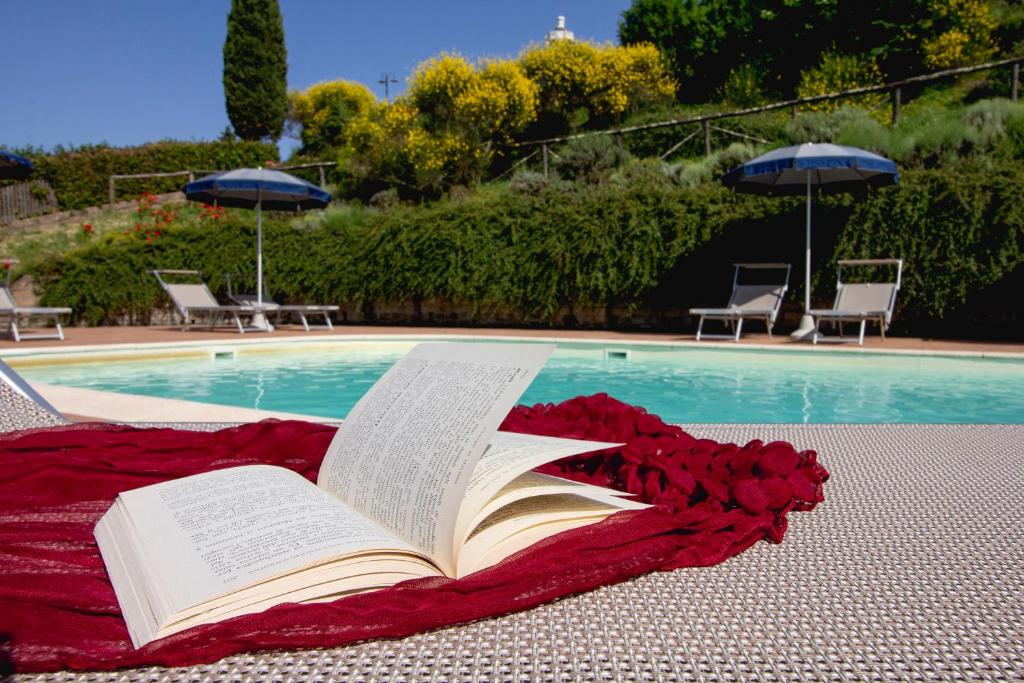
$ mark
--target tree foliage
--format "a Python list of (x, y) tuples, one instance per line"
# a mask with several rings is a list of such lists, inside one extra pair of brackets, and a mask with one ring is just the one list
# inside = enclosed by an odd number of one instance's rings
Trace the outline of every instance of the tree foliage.
[(223, 52), (224, 59), (223, 82), (228, 116), (237, 135), (245, 140), (279, 139), (288, 107), (286, 86), (287, 66), (283, 22), (277, 0), (232, 0)]
[[(894, 79), (938, 68), (982, 61), (994, 54), (998, 26), (986, 0), (912, 0), (867, 4), (850, 0), (635, 0), (624, 13), (618, 29), (622, 44), (649, 42), (657, 46), (671, 66), (679, 85), (679, 99), (691, 102), (707, 101), (740, 67), (754, 69), (769, 94), (790, 96), (799, 82), (799, 74), (817, 64), (825, 52), (869, 55), (876, 61), (886, 79)], [(1009, 9), (1000, 13), (1009, 23), (1018, 15)]]
[(303, 142), (298, 154), (309, 156), (323, 155), (348, 143), (348, 126), (355, 118), (366, 115), (378, 100), (368, 88), (360, 83), (340, 79), (315, 84), (304, 90), (289, 93), (287, 127)]
[(932, 0), (931, 4), (934, 14), (931, 35), (924, 39), (922, 44), (925, 66), (937, 69), (951, 68), (983, 62), (991, 58), (997, 50), (992, 36), (997, 26), (985, 0)]

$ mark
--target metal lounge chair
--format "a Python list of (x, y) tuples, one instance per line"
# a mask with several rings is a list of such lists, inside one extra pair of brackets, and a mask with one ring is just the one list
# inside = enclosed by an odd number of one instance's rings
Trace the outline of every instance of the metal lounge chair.
[[(689, 311), (691, 315), (700, 316), (696, 337), (697, 342), (703, 339), (731, 339), (738, 342), (742, 332), (743, 320), (748, 319), (763, 320), (770, 337), (787, 288), (791, 266), (787, 263), (735, 263), (732, 294), (725, 308), (693, 308)], [(755, 270), (785, 270), (785, 275), (782, 283), (756, 284), (740, 284), (741, 272)], [(706, 319), (720, 320), (728, 324), (733, 330), (733, 334), (703, 334), (703, 325)]]
[[(854, 260), (839, 260), (837, 270), (837, 293), (832, 309), (812, 309), (810, 313), (815, 322), (813, 342), (863, 343), (867, 322), (877, 323), (882, 341), (891, 322), (897, 293), (900, 287), (903, 259), (859, 259)], [(843, 282), (842, 273), (843, 266), (896, 266), (896, 276), (894, 282), (875, 282), (853, 283)], [(838, 328), (839, 336), (827, 337), (821, 334), (820, 327), (823, 322), (833, 324)], [(843, 322), (859, 323), (859, 332), (856, 337), (843, 335)]]
[[(268, 288), (264, 278), (263, 287), (263, 298), (261, 309), (273, 325), (279, 325), (283, 314), (287, 318), (294, 314), (298, 316), (306, 332), (312, 329), (321, 329), (332, 330), (333, 326), (330, 317), (330, 313), (338, 311), (340, 307), (336, 305), (283, 305), (272, 301), (268, 294)], [(233, 291), (232, 282), (232, 277), (229, 273), (226, 277), (227, 281), (228, 297), (238, 305), (257, 306), (258, 298), (256, 294), (247, 294)], [(308, 318), (312, 316), (323, 316), (323, 324), (310, 324)]]
[[(70, 314), (73, 309), (65, 307), (23, 307), (17, 305), (10, 287), (11, 270), (9, 266), (18, 262), (14, 259), (7, 259), (3, 261), (8, 266), (7, 273), (4, 283), (0, 288), (0, 324), (6, 327), (16, 343), (28, 339), (64, 339), (60, 316)], [(52, 321), (55, 327), (54, 332), (24, 333), (20, 328), (27, 327), (31, 320)]]
[[(183, 330), (187, 330), (204, 318), (208, 323), (211, 330), (222, 320), (226, 324), (233, 324), (239, 333), (247, 331), (264, 331), (265, 328), (251, 326), (247, 328), (242, 324), (240, 316), (248, 316), (250, 321), (264, 310), (248, 305), (220, 305), (202, 279), (202, 271), (192, 270), (164, 270), (151, 270), (183, 320)], [(170, 283), (163, 278), (167, 275), (192, 276), (198, 279), (200, 283)]]

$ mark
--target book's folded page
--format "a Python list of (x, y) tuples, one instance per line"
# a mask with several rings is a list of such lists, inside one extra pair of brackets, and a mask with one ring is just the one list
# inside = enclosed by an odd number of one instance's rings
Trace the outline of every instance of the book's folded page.
[(554, 348), (549, 345), (467, 344), (424, 344), (397, 363), (352, 410), (328, 448), (316, 485), (288, 469), (258, 465), (228, 468), (124, 492), (96, 527), (96, 538), (136, 647), (189, 627), (254, 612), (285, 602), (315, 602), (388, 586), (412, 578), (444, 575), (455, 578), (491, 565), (547, 536), (600, 520), (617, 511), (646, 507), (613, 491), (529, 471), (552, 460), (617, 446), (613, 444), (496, 432), (496, 428)]

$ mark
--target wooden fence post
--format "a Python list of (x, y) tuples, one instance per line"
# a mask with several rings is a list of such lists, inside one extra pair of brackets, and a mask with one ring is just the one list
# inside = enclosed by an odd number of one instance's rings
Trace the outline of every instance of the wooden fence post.
[(109, 203), (112, 208), (114, 205), (116, 200), (115, 195), (115, 179), (113, 175), (109, 177), (108, 182)]
[(705, 152), (707, 157), (710, 157), (712, 153), (711, 138), (711, 128), (709, 119), (703, 122), (704, 133), (705, 147)]
[(326, 183), (324, 166), (320, 165), (322, 166), (318, 166), (320, 185), (321, 189), (326, 187)]
[(1020, 75), (1020, 62), (1018, 62), (1013, 64), (1012, 71), (1011, 100), (1017, 102), (1019, 97)]
[(194, 172), (190, 170), (188, 173), (188, 183), (190, 183), (194, 182), (195, 178), (194, 176)]
[(901, 88), (896, 88), (893, 90), (892, 107), (892, 126), (898, 126), (899, 122), (901, 105)]
[(793, 105), (791, 111), (791, 121), (795, 122), (797, 120), (798, 114), (798, 109), (797, 105)]
[(549, 175), (549, 151), (547, 145), (542, 145), (543, 172), (546, 179)]

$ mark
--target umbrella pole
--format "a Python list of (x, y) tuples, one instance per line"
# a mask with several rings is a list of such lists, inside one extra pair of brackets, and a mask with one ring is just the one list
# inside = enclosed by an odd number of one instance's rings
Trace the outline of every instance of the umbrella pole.
[(273, 327), (262, 310), (263, 302), (262, 233), (262, 212), (261, 191), (257, 190), (257, 197), (257, 307), (258, 311), (253, 315), (253, 326), (261, 330), (269, 332), (273, 331)]
[(811, 175), (813, 171), (808, 170), (807, 175), (806, 202), (806, 239), (805, 262), (805, 286), (804, 311), (798, 329), (791, 333), (790, 338), (795, 339), (807, 339), (813, 337), (815, 328), (813, 319), (810, 314), (811, 264), (811, 238), (812, 216), (812, 190)]
[(811, 265), (811, 246), (812, 204), (811, 174), (809, 170), (807, 178), (806, 211), (806, 243), (805, 266), (805, 302), (804, 311), (805, 315), (809, 315), (810, 307)]
[(257, 303), (261, 308), (263, 304), (262, 269), (262, 210), (260, 194), (258, 191), (257, 212), (258, 210), (257, 233)]

